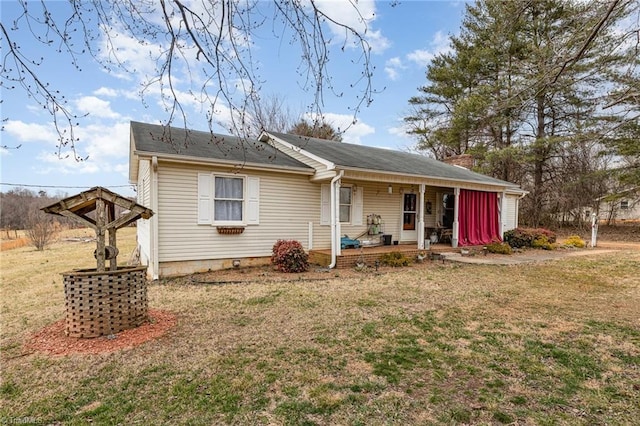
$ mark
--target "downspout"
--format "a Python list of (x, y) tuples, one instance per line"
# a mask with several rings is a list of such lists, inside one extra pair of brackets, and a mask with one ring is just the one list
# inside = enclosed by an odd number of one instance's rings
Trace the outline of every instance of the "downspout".
[(151, 241), (151, 259), (150, 263), (152, 264), (152, 279), (156, 281), (159, 277), (158, 241), (158, 171), (158, 160), (156, 156), (152, 156), (151, 187), (151, 210), (157, 213), (151, 218), (151, 233), (150, 237)]
[(331, 181), (330, 187), (331, 221), (331, 262), (328, 268), (331, 269), (335, 268), (337, 263), (337, 254), (340, 242), (338, 227), (339, 225), (337, 213), (339, 208), (337, 201), (337, 192), (336, 190), (339, 183), (344, 174), (342, 169)]
[(501, 241), (504, 241), (504, 235), (506, 224), (506, 192), (503, 191), (501, 194), (499, 208), (500, 208), (500, 212), (499, 219), (500, 227), (499, 236)]

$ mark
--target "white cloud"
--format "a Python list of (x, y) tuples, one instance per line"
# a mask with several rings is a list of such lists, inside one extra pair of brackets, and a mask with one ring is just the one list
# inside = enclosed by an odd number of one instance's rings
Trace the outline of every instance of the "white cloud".
[[(328, 16), (336, 21), (353, 29), (364, 36), (374, 53), (381, 53), (389, 47), (390, 43), (388, 39), (382, 35), (381, 30), (373, 30), (373, 23), (376, 18), (376, 11), (375, 0), (360, 0), (359, 2), (326, 0), (315, 1), (315, 6)], [(341, 42), (346, 36), (348, 41), (353, 41), (343, 27), (330, 22), (328, 24), (334, 36), (340, 37)]]
[[(353, 122), (354, 118), (353, 115), (332, 113), (325, 113), (323, 116), (323, 121), (332, 126), (335, 130), (344, 131), (342, 138), (343, 142), (361, 145), (363, 142), (362, 138), (366, 137), (368, 135), (375, 133), (375, 128), (363, 122), (359, 121)], [(308, 113), (305, 115), (307, 119), (313, 121), (313, 115)]]
[(405, 146), (409, 144), (415, 144), (415, 139), (410, 135), (407, 132), (409, 129), (401, 123), (400, 125), (388, 128), (387, 131), (390, 135), (392, 135), (397, 142), (397, 146)]
[(92, 124), (85, 127), (79, 127), (77, 130), (77, 135), (80, 139), (77, 148), (89, 156), (90, 161), (105, 161), (111, 158), (126, 158), (129, 153), (129, 140), (130, 128), (128, 120), (109, 125), (103, 124)]
[(390, 79), (394, 81), (400, 77), (400, 71), (407, 68), (399, 57), (395, 57), (388, 59), (385, 63), (385, 67), (384, 69)]
[(55, 130), (51, 124), (46, 125), (34, 123), (28, 123), (18, 120), (10, 120), (5, 123), (4, 127), (6, 132), (21, 142), (41, 142), (55, 144), (59, 137)]
[(52, 124), (25, 123), (20, 121), (8, 121), (5, 125), (5, 131), (17, 140), (24, 143), (35, 142), (42, 143), (46, 148), (38, 154), (33, 154), (37, 160), (32, 168), (34, 173), (41, 175), (52, 175), (57, 174), (68, 175), (103, 174), (116, 173), (123, 174), (123, 167), (128, 169), (128, 165), (114, 164), (114, 160), (121, 161), (129, 156), (129, 121), (124, 121), (101, 123), (93, 123), (76, 127), (74, 130), (76, 139), (75, 147), (78, 157), (89, 157), (83, 161), (76, 161), (70, 147), (65, 147), (59, 155), (56, 146), (59, 137)]
[(435, 33), (433, 38), (429, 44), (429, 49), (419, 49), (412, 52), (407, 55), (407, 59), (422, 67), (427, 67), (435, 56), (452, 51), (450, 41), (448, 36), (440, 31)]
[(411, 135), (406, 132), (410, 129), (403, 120), (399, 119), (396, 126), (391, 127), (387, 128), (387, 133), (392, 136), (394, 143), (395, 149), (404, 150), (411, 150), (415, 148), (416, 143), (416, 139)]
[(99, 164), (92, 160), (82, 161), (78, 161), (71, 155), (60, 158), (56, 153), (49, 151), (42, 151), (37, 156), (38, 166), (33, 168), (34, 172), (41, 175), (61, 174), (66, 175), (72, 175), (95, 174), (101, 171)]
[[(148, 42), (141, 43), (140, 41), (132, 37), (125, 31), (119, 28), (111, 27), (107, 30), (103, 29), (104, 32), (109, 34), (109, 37), (103, 36), (101, 40), (101, 44), (100, 49), (101, 55), (99, 59), (103, 62), (115, 64), (109, 68), (109, 74), (118, 78), (131, 81), (133, 76), (137, 76), (140, 81), (156, 74), (156, 58), (160, 56), (164, 49), (160, 44), (155, 44)], [(123, 70), (116, 64), (122, 64), (129, 72)]]
[(119, 96), (119, 91), (116, 90), (111, 88), (104, 87), (100, 87), (100, 88), (94, 91), (93, 94), (97, 96), (100, 96), (115, 97)]
[(117, 119), (121, 117), (120, 115), (112, 110), (109, 101), (105, 101), (94, 96), (84, 96), (75, 101), (78, 110), (84, 114), (88, 114), (92, 117), (96, 117), (112, 119)]

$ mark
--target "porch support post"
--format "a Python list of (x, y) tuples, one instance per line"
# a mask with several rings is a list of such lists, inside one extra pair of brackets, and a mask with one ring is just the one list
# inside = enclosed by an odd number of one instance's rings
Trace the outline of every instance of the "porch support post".
[(344, 171), (341, 171), (332, 178), (330, 185), (330, 225), (331, 247), (331, 262), (328, 269), (334, 269), (337, 265), (337, 256), (341, 255), (340, 231), (339, 210), (339, 190), (341, 182), (340, 179), (344, 175)]
[(460, 188), (455, 186), (454, 191), (454, 217), (452, 233), (452, 247), (457, 249), (459, 238), (459, 204)]
[(506, 192), (503, 191), (500, 195), (499, 214), (499, 225), (500, 239), (504, 241), (504, 235), (506, 224)]
[(420, 187), (420, 192), (418, 210), (418, 227), (417, 234), (418, 242), (417, 246), (420, 250), (424, 249), (425, 241), (424, 216), (424, 209), (425, 201), (424, 203), (425, 189), (425, 184), (420, 184), (419, 189)]

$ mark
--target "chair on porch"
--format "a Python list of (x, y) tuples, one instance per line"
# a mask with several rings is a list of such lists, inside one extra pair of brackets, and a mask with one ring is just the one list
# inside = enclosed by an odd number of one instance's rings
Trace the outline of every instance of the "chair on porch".
[(444, 227), (441, 231), (440, 236), (440, 242), (444, 243), (445, 242), (451, 243), (452, 241), (452, 229), (444, 229)]
[(436, 226), (436, 230), (438, 235), (438, 242), (443, 243), (447, 242), (450, 243), (452, 242), (452, 229), (444, 227), (441, 222), (437, 222)]

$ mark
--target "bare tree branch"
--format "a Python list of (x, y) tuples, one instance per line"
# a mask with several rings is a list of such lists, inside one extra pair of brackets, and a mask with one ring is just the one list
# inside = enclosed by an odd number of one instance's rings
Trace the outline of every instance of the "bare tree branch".
[[(255, 40), (265, 35), (261, 32), (270, 19), (273, 26), (272, 36), (285, 39), (300, 49), (301, 57), (298, 73), (302, 78), (301, 87), (312, 94), (308, 110), (315, 115), (321, 115), (327, 93), (343, 97), (346, 91), (357, 93), (355, 103), (351, 108), (355, 118), (362, 108), (370, 103), (374, 92), (371, 81), (374, 69), (370, 60), (371, 48), (367, 39), (367, 20), (359, 11), (357, 2), (350, 0), (351, 11), (359, 17), (358, 29), (341, 16), (335, 16), (317, 1), (277, 0), (270, 2), (255, 0), (162, 0), (158, 2), (135, 0), (74, 0), (53, 10), (49, 3), (43, 1), (35, 7), (25, 0), (20, 0), (18, 16), (3, 19), (0, 35), (3, 51), (0, 85), (8, 89), (22, 89), (52, 115), (60, 139), (59, 150), (70, 149), (79, 160), (75, 151), (77, 139), (75, 130), (84, 117), (74, 112), (64, 95), (42, 80), (43, 59), (34, 60), (26, 55), (12, 38), (12, 31), (27, 31), (46, 48), (69, 56), (74, 67), (80, 71), (80, 59), (88, 55), (106, 70), (137, 76), (141, 79), (140, 98), (146, 104), (146, 97), (158, 95), (165, 104), (166, 116), (160, 121), (168, 126), (179, 120), (187, 128), (189, 111), (184, 102), (201, 104), (210, 129), (217, 124), (221, 113), (228, 114), (228, 131), (240, 136), (247, 136), (249, 131), (247, 111), (258, 103), (264, 81), (260, 74), (261, 64), (254, 59)], [(345, 91), (335, 87), (329, 67), (331, 48), (337, 42), (343, 44), (337, 54), (348, 54), (355, 58), (355, 75)], [(128, 40), (135, 42), (138, 49), (145, 51), (146, 59), (154, 63), (156, 69), (136, 69), (121, 47)], [(344, 32), (337, 40), (332, 40), (337, 28)], [(11, 18), (13, 22), (11, 29), (4, 27)]]

